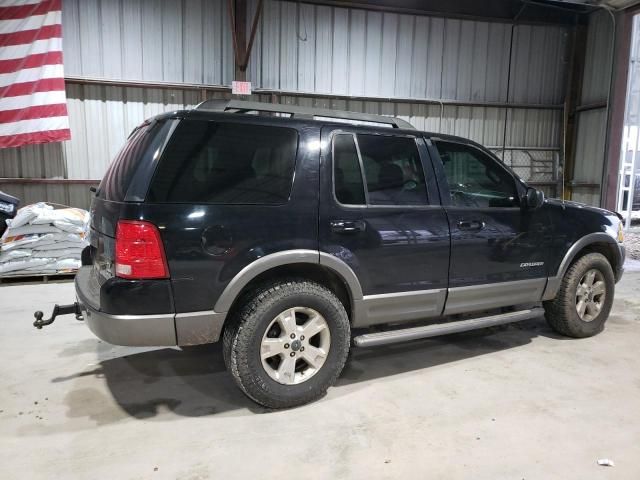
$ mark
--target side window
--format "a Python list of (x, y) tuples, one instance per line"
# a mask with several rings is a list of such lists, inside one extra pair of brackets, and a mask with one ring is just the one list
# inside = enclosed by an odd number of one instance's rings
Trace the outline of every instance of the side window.
[(481, 208), (488, 207), (513, 207), (518, 206), (519, 202), (514, 178), (492, 158), (474, 147), (458, 143), (442, 141), (436, 141), (435, 143), (444, 167), (453, 203), (456, 206)]
[(176, 129), (160, 161), (147, 196), (149, 202), (173, 202), (231, 204), (282, 204), (288, 202), (293, 177), (298, 138), (296, 130), (278, 127), (229, 123), (222, 123), (200, 120), (182, 120)]
[(369, 203), (373, 205), (427, 205), (427, 194), (424, 173), (414, 138), (377, 135), (358, 134), (357, 139), (360, 152), (362, 157), (369, 197)]
[(350, 205), (362, 205), (366, 204), (362, 177), (358, 155), (353, 135), (349, 134), (339, 134), (334, 137), (333, 144), (334, 186), (336, 198), (340, 203)]

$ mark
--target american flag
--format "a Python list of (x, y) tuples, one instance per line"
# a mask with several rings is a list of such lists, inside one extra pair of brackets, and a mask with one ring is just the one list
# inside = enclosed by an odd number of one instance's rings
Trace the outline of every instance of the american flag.
[(69, 122), (67, 112), (62, 53), (61, 0), (0, 0), (0, 148), (17, 147), (22, 145), (66, 140), (70, 139)]

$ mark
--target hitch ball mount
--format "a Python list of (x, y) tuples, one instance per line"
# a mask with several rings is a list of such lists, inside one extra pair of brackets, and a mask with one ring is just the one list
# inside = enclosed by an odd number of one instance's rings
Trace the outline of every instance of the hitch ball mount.
[(36, 311), (34, 314), (35, 319), (33, 326), (38, 329), (42, 329), (42, 327), (52, 324), (55, 320), (57, 316), (63, 315), (74, 314), (76, 319), (82, 322), (83, 318), (79, 303), (75, 302), (72, 304), (65, 305), (61, 305), (55, 304), (52, 314), (50, 318), (45, 320), (43, 318), (45, 314), (41, 311)]

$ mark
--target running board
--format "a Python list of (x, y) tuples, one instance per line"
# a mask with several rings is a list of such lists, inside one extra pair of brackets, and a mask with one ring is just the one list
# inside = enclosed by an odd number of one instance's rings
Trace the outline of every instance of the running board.
[(383, 345), (450, 334), (522, 321), (541, 316), (544, 312), (543, 307), (535, 307), (530, 309), (504, 313), (500, 314), (466, 320), (454, 321), (448, 323), (401, 329), (365, 334), (357, 336), (353, 339), (355, 346), (360, 347), (370, 347)]

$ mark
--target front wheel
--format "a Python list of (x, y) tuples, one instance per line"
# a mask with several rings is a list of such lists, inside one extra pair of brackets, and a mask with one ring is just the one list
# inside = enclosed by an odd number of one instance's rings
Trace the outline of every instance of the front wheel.
[(223, 338), (225, 363), (242, 391), (254, 401), (270, 408), (286, 408), (304, 404), (319, 398), (335, 381), (343, 369), (350, 348), (350, 327), (348, 317), (342, 304), (333, 293), (321, 285), (305, 280), (279, 280), (257, 289), (231, 319)]
[(612, 268), (606, 257), (598, 253), (590, 253), (577, 260), (568, 270), (563, 279), (556, 297), (550, 301), (544, 302), (545, 314), (548, 323), (557, 332), (570, 337), (581, 338), (592, 336), (602, 331), (611, 309), (614, 295), (615, 281)]

